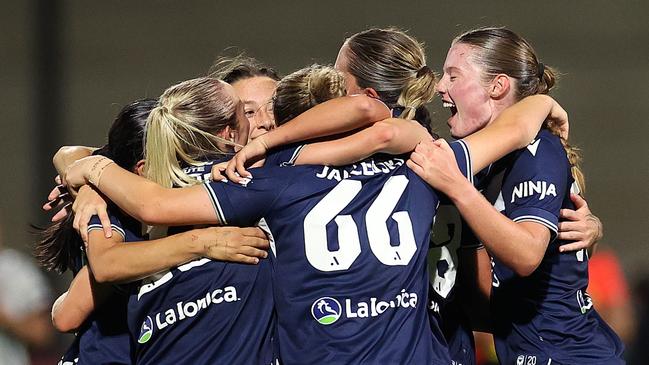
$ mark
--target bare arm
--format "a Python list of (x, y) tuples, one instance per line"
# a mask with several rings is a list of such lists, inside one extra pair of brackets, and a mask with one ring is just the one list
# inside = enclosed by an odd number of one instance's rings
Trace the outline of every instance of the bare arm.
[(55, 328), (61, 332), (75, 332), (86, 320), (95, 309), (98, 306), (109, 296), (115, 292), (111, 285), (99, 285), (86, 265), (77, 274), (72, 281), (68, 290), (57, 299), (52, 308), (52, 322)]
[[(97, 282), (127, 282), (137, 280), (156, 273), (201, 257), (207, 257), (212, 259), (252, 264), (258, 263), (259, 259), (267, 257), (268, 241), (264, 233), (258, 228), (216, 227), (197, 229), (155, 240), (123, 243), (121, 239), (112, 238), (108, 239), (98, 230), (91, 231), (87, 252), (89, 262)], [(116, 233), (113, 237), (120, 237)]]
[(241, 181), (235, 171), (241, 176), (250, 177), (250, 173), (244, 168), (263, 157), (269, 149), (279, 146), (302, 141), (349, 132), (390, 117), (390, 110), (380, 101), (364, 95), (356, 95), (333, 99), (313, 107), (287, 123), (255, 139), (241, 149), (230, 161), (226, 170), (227, 177), (236, 183)]
[(567, 130), (568, 121), (567, 114), (555, 100), (545, 95), (534, 95), (525, 98), (506, 109), (491, 123), (486, 127), (463, 139), (469, 147), (474, 174), (511, 152), (525, 147), (531, 142), (538, 132), (546, 119), (555, 120)]
[(342, 138), (329, 141), (310, 143), (303, 148), (295, 163), (299, 165), (306, 164), (317, 164), (339, 166), (350, 164), (359, 161), (376, 153), (401, 154), (412, 151), (419, 142), (432, 139), (427, 130), (415, 121), (391, 118), (376, 123), (351, 135)]
[(490, 254), (499, 258), (506, 265), (511, 268), (520, 276), (526, 276), (531, 274), (541, 262), (550, 239), (550, 232), (548, 228), (538, 223), (530, 222), (514, 222), (496, 210), (472, 184), (466, 179), (457, 166), (454, 154), (449, 145), (443, 139), (434, 142), (419, 145), (407, 163), (415, 172), (435, 188), (445, 193), (453, 202), (478, 238), (487, 248)]
[(84, 146), (62, 146), (56, 153), (53, 158), (53, 164), (59, 175), (61, 175), (65, 172), (66, 168), (74, 162), (80, 159), (91, 155), (97, 148)]
[[(122, 169), (106, 157), (96, 156), (90, 156), (76, 162), (69, 167), (66, 174), (66, 183), (74, 189), (93, 181), (93, 185), (128, 214), (138, 220), (150, 225), (179, 225), (220, 224), (206, 192), (201, 185), (177, 189), (165, 188), (153, 182)], [(86, 223), (90, 217), (80, 214), (79, 219), (75, 218), (75, 228), (79, 229), (81, 224)], [(79, 200), (75, 200), (73, 207), (75, 214), (79, 214)]]
[(390, 110), (379, 100), (363, 95), (357, 95), (337, 98), (315, 106), (297, 117), (263, 136), (266, 147), (271, 148), (292, 143), (351, 131), (390, 117)]
[[(453, 152), (445, 141), (439, 140), (434, 142), (419, 144), (407, 164), (431, 185), (449, 196), (467, 222), (492, 255), (497, 257), (521, 276), (526, 276), (532, 273), (541, 262), (550, 239), (550, 232), (545, 226), (532, 222), (514, 222), (497, 211), (471, 184), (461, 173), (457, 166)], [(546, 118), (563, 120), (567, 125), (567, 114), (552, 98), (542, 95), (536, 95), (524, 99), (501, 113), (499, 117), (483, 129), (464, 139), (468, 146), (471, 154), (473, 174), (512, 151), (527, 146), (535, 135)]]

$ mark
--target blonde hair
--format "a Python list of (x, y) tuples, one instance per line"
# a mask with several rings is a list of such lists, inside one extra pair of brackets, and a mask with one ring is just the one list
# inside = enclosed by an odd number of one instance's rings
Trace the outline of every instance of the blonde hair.
[[(558, 80), (558, 74), (556, 70), (540, 62), (532, 46), (523, 38), (511, 30), (504, 28), (480, 28), (465, 33), (455, 38), (452, 44), (460, 43), (470, 45), (474, 50), (469, 59), (476, 65), (482, 68), (484, 82), (490, 82), (497, 74), (505, 74), (515, 79), (514, 90), (517, 100), (536, 94), (548, 94)], [(565, 139), (561, 138), (561, 142), (566, 152), (571, 168), (572, 175), (577, 184), (582, 195), (585, 191), (585, 178), (579, 166), (581, 159), (578, 148), (571, 146)], [(558, 127), (551, 123), (546, 121), (544, 127), (554, 134), (560, 136)]]
[(231, 151), (223, 151), (217, 147), (219, 143), (234, 147), (234, 142), (215, 136), (229, 126), (233, 130), (237, 128), (237, 104), (225, 87), (225, 83), (214, 78), (202, 77), (182, 82), (167, 89), (161, 96), (157, 107), (152, 110), (147, 121), (145, 140), (145, 170), (147, 178), (165, 187), (195, 185), (196, 180), (183, 171), (185, 165), (199, 165), (208, 160), (216, 159)]
[(277, 125), (283, 124), (316, 105), (331, 99), (344, 96), (346, 92), (343, 75), (330, 66), (325, 66), (315, 64), (292, 73), (280, 80), (275, 93), (273, 104), (273, 111)]
[(417, 110), (423, 107), (433, 99), (435, 95), (436, 74), (426, 65), (425, 54), (423, 44), (399, 29), (394, 28), (380, 29), (374, 28), (356, 34), (347, 39), (344, 46), (348, 62), (347, 66), (348, 70), (356, 79), (359, 86), (363, 88), (373, 88), (379, 96), (390, 108), (403, 107), (404, 111), (399, 117), (406, 119), (413, 119)]

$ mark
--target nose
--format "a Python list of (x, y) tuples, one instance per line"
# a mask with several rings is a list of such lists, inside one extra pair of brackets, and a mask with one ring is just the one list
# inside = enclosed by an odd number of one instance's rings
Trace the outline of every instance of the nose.
[(445, 93), (447, 89), (447, 77), (448, 76), (444, 75), (442, 77), (436, 85), (435, 88), (435, 92), (436, 92), (441, 95), (445, 94)]
[(259, 129), (263, 129), (269, 131), (275, 128), (274, 116), (271, 109), (268, 107), (262, 107), (256, 112), (255, 117), (256, 127)]

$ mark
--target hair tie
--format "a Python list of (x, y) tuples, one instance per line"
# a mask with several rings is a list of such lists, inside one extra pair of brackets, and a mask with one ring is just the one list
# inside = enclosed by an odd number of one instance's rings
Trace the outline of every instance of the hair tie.
[(422, 66), (417, 72), (416, 76), (417, 78), (422, 77), (422, 76), (431, 72), (430, 68), (426, 65)]
[(542, 81), (545, 70), (545, 67), (543, 63), (539, 62), (538, 65), (538, 75), (537, 75)]

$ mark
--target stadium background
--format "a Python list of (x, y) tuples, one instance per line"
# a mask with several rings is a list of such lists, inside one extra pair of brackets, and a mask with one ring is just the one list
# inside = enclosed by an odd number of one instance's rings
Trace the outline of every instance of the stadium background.
[[(507, 26), (530, 40), (545, 64), (557, 67), (563, 75), (554, 94), (571, 116), (571, 142), (583, 149), (589, 206), (604, 222), (606, 233), (604, 242), (618, 254), (630, 282), (648, 276), (649, 238), (649, 149), (647, 145), (649, 105), (649, 3), (641, 1), (545, 1), (541, 2), (395, 1), (270, 1), (248, 2), (205, 1), (29, 1), (3, 3), (0, 15), (2, 128), (0, 136), (0, 161), (4, 175), (0, 183), (0, 224), (5, 245), (27, 251), (33, 239), (28, 232), (28, 223), (44, 224), (48, 218), (39, 209), (52, 186), (51, 157), (59, 145), (102, 145), (109, 125), (122, 105), (137, 98), (158, 96), (165, 88), (177, 82), (206, 73), (213, 60), (229, 47), (246, 51), (285, 74), (312, 63), (332, 63), (345, 37), (368, 27), (393, 25), (407, 30), (426, 45), (429, 66), (439, 72), (451, 39), (460, 32), (480, 26)], [(431, 107), (435, 128), (445, 136), (447, 113), (435, 102)], [(54, 280), (58, 292), (67, 280)]]

